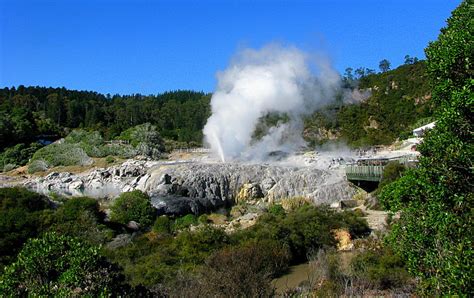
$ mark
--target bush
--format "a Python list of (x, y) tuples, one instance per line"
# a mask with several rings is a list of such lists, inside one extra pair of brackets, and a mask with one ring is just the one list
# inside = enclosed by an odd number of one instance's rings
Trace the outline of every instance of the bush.
[(335, 246), (336, 242), (331, 231), (335, 229), (344, 228), (348, 229), (353, 237), (365, 235), (370, 231), (366, 221), (352, 212), (344, 212), (338, 213), (328, 207), (317, 207), (310, 205), (303, 205), (303, 206), (282, 216), (276, 216), (269, 213), (261, 215), (256, 224), (249, 229), (238, 231), (233, 235), (234, 240), (238, 242), (244, 242), (250, 239), (263, 240), (275, 240), (279, 242), (282, 247), (289, 247), (293, 261), (297, 262), (306, 261), (309, 252), (316, 251), (322, 247)]
[(192, 214), (189, 214), (182, 217), (177, 218), (174, 222), (172, 228), (175, 231), (177, 231), (189, 228), (192, 225), (197, 225), (198, 223), (198, 221), (196, 216)]
[(48, 164), (43, 160), (33, 160), (28, 166), (28, 173), (30, 174), (34, 174), (34, 173), (46, 171), (48, 168)]
[(23, 244), (28, 238), (37, 236), (43, 229), (43, 221), (42, 216), (44, 211), (50, 209), (50, 204), (47, 198), (37, 193), (20, 188), (0, 188), (0, 264), (7, 264), (11, 259), (19, 251)]
[(152, 125), (149, 123), (145, 123), (128, 129), (121, 134), (117, 139), (129, 141), (132, 146), (136, 148), (137, 154), (142, 155), (148, 156), (152, 158), (157, 159), (161, 156), (161, 152), (163, 152), (165, 148), (163, 140), (160, 135), (156, 126)]
[(209, 222), (209, 218), (207, 214), (203, 214), (198, 217), (198, 222), (201, 224), (207, 224)]
[(115, 201), (111, 207), (112, 214), (111, 215), (111, 220), (126, 225), (128, 222), (133, 221), (137, 222), (141, 227), (147, 227), (151, 225), (156, 215), (156, 210), (151, 204), (148, 195), (138, 190), (135, 190), (131, 192), (122, 193)]
[[(276, 242), (267, 242), (263, 243), (250, 243), (239, 247), (225, 248), (214, 253), (206, 262), (199, 279), (200, 289), (200, 296), (213, 297), (264, 297), (273, 295), (273, 288), (271, 284), (272, 277), (277, 273), (284, 271), (287, 267), (289, 256), (288, 252)], [(215, 280), (219, 280), (218, 284)]]
[(6, 164), (3, 168), (3, 172), (8, 172), (18, 167), (16, 164), (13, 164), (10, 163)]
[(406, 168), (403, 164), (401, 164), (397, 161), (391, 161), (385, 166), (382, 174), (382, 178), (379, 184), (378, 189), (382, 189), (385, 186), (401, 177)]
[(5, 269), (5, 274), (1, 277), (0, 292), (8, 296), (37, 296), (74, 296), (79, 295), (104, 296), (121, 293), (124, 289), (122, 283), (123, 279), (117, 269), (100, 256), (100, 248), (88, 245), (74, 238), (53, 233), (48, 233), (39, 239), (30, 239), (21, 251), (16, 261)]
[(303, 197), (293, 197), (289, 198), (284, 198), (280, 200), (282, 208), (287, 211), (292, 211), (296, 210), (301, 207), (310, 204), (310, 202), (307, 198)]
[(3, 171), (6, 172), (18, 166), (22, 166), (26, 164), (32, 156), (38, 149), (42, 147), (39, 143), (32, 143), (28, 146), (22, 143), (21, 143), (12, 147), (6, 148), (0, 155), (0, 165), (3, 166)]
[(92, 198), (84, 197), (77, 197), (75, 198), (71, 198), (65, 201), (65, 203), (57, 209), (57, 217), (62, 221), (74, 220), (83, 212), (88, 212), (92, 215), (98, 219), (102, 217), (102, 215), (99, 209), (99, 204), (97, 200)]
[(366, 288), (374, 288), (382, 290), (389, 289), (402, 288), (406, 287), (410, 284), (411, 278), (402, 259), (387, 248), (375, 251), (365, 251), (357, 255), (351, 262), (352, 273), (357, 279), (359, 284), (363, 284)]
[(105, 161), (107, 164), (111, 164), (115, 162), (116, 161), (114, 157), (109, 155), (109, 156), (106, 157)]
[(432, 101), (437, 107), (437, 120), (435, 128), (428, 132), (418, 149), (422, 155), (417, 168), (406, 172), (404, 176), (384, 188), (380, 196), (382, 204), (393, 212), (400, 211), (400, 219), (392, 226), (388, 239), (392, 248), (404, 258), (410, 271), (420, 278), (426, 296), (474, 296), (474, 262), (472, 246), (473, 224), (473, 179), (472, 162), (474, 158), (474, 145), (472, 141), (473, 121), (472, 113), (474, 106), (473, 96), (474, 84), (473, 76), (474, 62), (474, 18), (472, 18), (472, 1), (465, 0), (453, 11), (451, 16), (447, 21), (447, 27), (442, 29), (436, 41), (430, 43), (426, 49), (427, 67), (432, 86)]
[(272, 204), (268, 209), (268, 213), (269, 213), (275, 216), (284, 216), (285, 214), (285, 209), (279, 204)]
[(172, 223), (170, 219), (166, 216), (165, 215), (157, 218), (153, 226), (153, 231), (154, 231), (160, 234), (167, 234), (171, 233), (171, 229)]
[[(91, 165), (93, 161), (86, 153), (82, 148), (75, 144), (59, 143), (54, 143), (40, 149), (33, 155), (31, 163), (37, 161), (44, 162), (48, 167), (63, 166), (69, 166), (78, 165), (82, 166)], [(33, 166), (33, 170), (31, 171), (41, 168), (42, 164), (41, 163)]]

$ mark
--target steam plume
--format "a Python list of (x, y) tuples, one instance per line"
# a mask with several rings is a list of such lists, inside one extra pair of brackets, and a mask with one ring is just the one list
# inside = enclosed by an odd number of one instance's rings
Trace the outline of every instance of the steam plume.
[[(270, 152), (278, 150), (294, 150), (304, 144), (301, 134), (303, 129), (302, 116), (311, 113), (317, 108), (333, 100), (335, 95), (340, 86), (340, 75), (331, 68), (329, 63), (323, 59), (315, 59), (316, 75), (312, 73), (309, 62), (309, 56), (296, 48), (271, 45), (258, 50), (246, 49), (237, 54), (226, 70), (217, 74), (218, 84), (211, 100), (212, 113), (204, 128), (205, 141), (209, 144), (214, 152), (219, 154), (222, 161), (233, 159), (262, 159)], [(263, 116), (274, 112), (287, 115), (290, 121), (284, 123), (280, 123), (269, 129), (267, 134), (258, 141), (252, 143), (252, 135), (259, 120)]]

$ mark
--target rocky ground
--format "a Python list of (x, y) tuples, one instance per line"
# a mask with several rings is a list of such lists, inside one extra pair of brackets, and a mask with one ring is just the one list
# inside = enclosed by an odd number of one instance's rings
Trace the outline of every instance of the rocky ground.
[(94, 168), (80, 173), (60, 172), (51, 172), (43, 177), (25, 175), (12, 177), (3, 175), (0, 179), (0, 187), (18, 185), (47, 194), (51, 192), (72, 196), (88, 195), (94, 197), (115, 197), (122, 192), (138, 189), (148, 193), (160, 213), (178, 215), (190, 213), (198, 214), (211, 211), (245, 201), (251, 204), (268, 203), (291, 197), (304, 197), (316, 204), (329, 204), (352, 197), (356, 192), (356, 188), (346, 181), (344, 174), (335, 159), (317, 155), (313, 152), (291, 156), (277, 161), (263, 163), (239, 162), (220, 163), (207, 154), (189, 154), (171, 155), (175, 160), (150, 161), (142, 160), (127, 160), (121, 164), (105, 168)]
[[(98, 198), (114, 198), (123, 192), (138, 189), (149, 194), (155, 207), (163, 214), (181, 215), (190, 213), (199, 214), (242, 203), (259, 206), (293, 197), (303, 197), (315, 204), (333, 204), (353, 197), (359, 190), (346, 180), (342, 166), (356, 158), (354, 154), (346, 150), (335, 150), (337, 151), (299, 153), (269, 162), (235, 162), (221, 163), (207, 153), (181, 153), (177, 152), (170, 154), (168, 160), (152, 161), (137, 159), (131, 159), (110, 167), (88, 169), (83, 172), (74, 173), (54, 170), (43, 177), (39, 176), (27, 175), (25, 170), (8, 175), (0, 175), (0, 187), (20, 185), (45, 194), (56, 193), (69, 196), (78, 196), (85, 195)], [(399, 148), (386, 148), (377, 152), (375, 156), (383, 156), (409, 153), (415, 141), (409, 140), (398, 145)], [(368, 215), (369, 223), (373, 229), (382, 229), (386, 214), (380, 211), (364, 210)]]

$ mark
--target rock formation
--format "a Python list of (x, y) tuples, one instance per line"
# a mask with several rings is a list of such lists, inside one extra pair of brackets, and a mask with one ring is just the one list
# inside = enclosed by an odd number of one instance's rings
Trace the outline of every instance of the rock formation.
[(56, 191), (74, 195), (105, 196), (113, 197), (124, 191), (141, 190), (149, 194), (152, 200), (152, 204), (158, 209), (159, 214), (182, 215), (190, 213), (199, 214), (230, 206), (238, 202), (253, 204), (260, 202), (274, 202), (285, 198), (298, 197), (303, 197), (315, 204), (328, 204), (351, 197), (355, 194), (355, 190), (346, 180), (342, 172), (338, 170), (325, 170), (312, 166), (288, 166), (269, 164), (220, 163), (184, 162), (156, 162), (129, 160), (121, 165), (108, 168), (95, 169), (88, 172), (79, 174), (63, 173), (51, 173), (47, 176), (27, 181), (24, 185), (31, 189), (42, 189), (46, 191)]

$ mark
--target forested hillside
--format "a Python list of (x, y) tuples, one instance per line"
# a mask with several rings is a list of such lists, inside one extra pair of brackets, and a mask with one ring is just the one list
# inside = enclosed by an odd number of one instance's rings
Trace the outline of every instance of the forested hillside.
[(314, 114), (305, 120), (305, 138), (313, 144), (323, 143), (329, 139), (341, 138), (354, 147), (384, 144), (388, 144), (400, 137), (409, 137), (412, 129), (431, 120), (432, 112), (430, 99), (431, 97), (426, 72), (426, 65), (424, 61), (418, 61), (408, 60), (405, 64), (393, 70), (377, 73), (372, 71), (364, 72), (359, 71), (357, 76), (353, 76), (350, 70), (344, 76), (345, 88), (357, 91), (360, 101), (346, 104), (342, 101)]
[(202, 92), (188, 91), (178, 91), (166, 92), (162, 94), (145, 96), (138, 94), (123, 96), (108, 94), (104, 95), (95, 92), (67, 90), (63, 88), (26, 87), (25, 86), (0, 89), (0, 150), (21, 143), (30, 143), (38, 140), (39, 136), (65, 136), (71, 129), (80, 128), (99, 131), (107, 139), (112, 139), (127, 129), (140, 124), (149, 123), (157, 126), (162, 137), (178, 141), (200, 143), (202, 139), (202, 128), (210, 113), (209, 106), (210, 95)]

